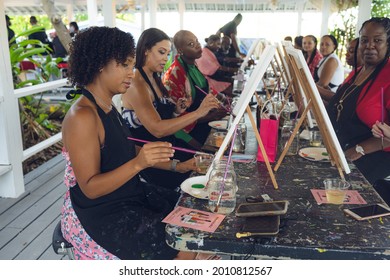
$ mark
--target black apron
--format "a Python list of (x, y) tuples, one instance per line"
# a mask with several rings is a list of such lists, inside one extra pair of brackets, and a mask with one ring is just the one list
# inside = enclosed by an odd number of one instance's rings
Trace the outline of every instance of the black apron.
[[(344, 100), (343, 105), (344, 107), (337, 122), (336, 118), (338, 112), (336, 107), (343, 93), (350, 87), (351, 83), (346, 83), (341, 86), (336, 93), (336, 94), (330, 101), (327, 107), (327, 111), (341, 146), (344, 151), (355, 146), (363, 141), (373, 137), (370, 127), (366, 126), (359, 118), (357, 115), (356, 110), (361, 93), (366, 84), (371, 79), (367, 79), (362, 85), (356, 86), (352, 93)], [(384, 178), (390, 175), (390, 152), (378, 151), (373, 153), (367, 154), (353, 162), (359, 170), (366, 178), (370, 183), (374, 183), (376, 180)]]
[[(154, 184), (173, 190), (177, 189), (183, 181), (189, 177), (191, 172), (182, 173), (154, 168), (147, 168), (140, 172), (141, 176), (148, 182)], [(165, 99), (164, 101), (160, 99), (146, 74), (142, 68), (139, 68), (138, 70), (147, 84), (148, 84), (153, 93), (156, 104), (156, 110), (162, 119), (171, 119), (176, 105)], [(160, 138), (154, 136), (143, 126), (136, 128), (130, 128), (131, 132), (137, 138), (153, 142), (158, 141), (163, 141), (170, 142), (174, 146), (176, 146), (176, 138), (172, 135), (167, 136)], [(176, 150), (173, 158), (181, 161), (186, 161), (194, 156), (191, 154), (179, 151)], [(143, 143), (135, 143), (143, 147)]]

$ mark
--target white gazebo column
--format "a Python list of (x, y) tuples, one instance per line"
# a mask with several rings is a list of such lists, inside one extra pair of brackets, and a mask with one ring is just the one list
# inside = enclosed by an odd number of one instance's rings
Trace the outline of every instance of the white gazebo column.
[(66, 4), (66, 11), (68, 22), (70, 22), (74, 20), (73, 6), (73, 2), (69, 4)]
[[(23, 151), (19, 111), (18, 100), (14, 94), (13, 82), (12, 75), (9, 50), (7, 36), (0, 36), (0, 197), (11, 197), (15, 198), (22, 194), (25, 190), (22, 166), (22, 157)], [(0, 0), (0, 34), (7, 34), (4, 10), (4, 2)]]
[(116, 10), (115, 5), (116, 7), (116, 1), (114, 0), (103, 0), (103, 12), (104, 22), (104, 26), (113, 27), (117, 26), (116, 25), (115, 16), (116, 18)]
[[(102, 12), (104, 19), (104, 26), (112, 27), (116, 27), (116, 19), (115, 21), (116, 15), (116, 1), (114, 0), (103, 0), (103, 14)], [(121, 95), (118, 94), (113, 97), (112, 101), (120, 113), (121, 111)]]
[(157, 11), (157, 1), (153, 0), (148, 0), (149, 13), (150, 19), (150, 27), (157, 27), (156, 19)]
[(367, 20), (371, 18), (371, 10), (372, 0), (359, 0), (358, 3), (358, 16), (356, 29), (355, 33), (355, 37), (358, 37), (359, 35), (359, 31), (363, 23)]
[(178, 7), (180, 21), (179, 26), (179, 30), (183, 30), (184, 28), (184, 17), (185, 5), (183, 0), (179, 0)]
[(331, 0), (323, 0), (322, 3), (322, 16), (321, 31), (320, 33), (322, 38), (323, 34), (324, 35), (328, 34), (328, 21), (330, 16), (330, 12)]
[(141, 31), (144, 31), (145, 29), (145, 9), (146, 9), (144, 4), (142, 4), (141, 7)]
[(96, 26), (97, 24), (97, 1), (95, 0), (87, 0), (87, 6), (88, 16), (89, 26)]
[(297, 1), (297, 11), (298, 9), (297, 18), (297, 36), (303, 35), (302, 34), (302, 23), (303, 17), (304, 3), (303, 1), (299, 1), (298, 3)]

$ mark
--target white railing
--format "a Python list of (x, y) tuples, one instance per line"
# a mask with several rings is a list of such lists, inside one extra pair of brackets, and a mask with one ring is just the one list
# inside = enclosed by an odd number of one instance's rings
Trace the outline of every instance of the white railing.
[[(17, 197), (25, 191), (23, 177), (22, 168), (22, 164), (25, 160), (62, 140), (62, 133), (59, 133), (24, 150), (18, 138), (14, 143), (11, 138), (21, 136), (20, 132), (15, 130), (20, 130), (20, 118), (18, 108), (17, 106), (11, 106), (20, 98), (49, 91), (57, 90), (67, 85), (67, 79), (60, 79), (45, 83), (14, 90), (13, 94), (8, 94), (6, 99), (2, 97), (2, 105), (6, 115), (5, 119), (8, 126), (9, 127), (0, 129), (2, 133), (7, 134), (11, 136), (6, 137), (6, 141), (13, 142), (7, 144), (8, 149), (4, 153), (9, 155), (7, 156), (2, 155), (0, 163), (0, 196), (7, 197)], [(10, 107), (15, 109), (6, 110)]]
[[(15, 98), (19, 98), (39, 93), (46, 91), (57, 89), (67, 85), (67, 79), (62, 79), (53, 81), (33, 86), (24, 88), (18, 89), (14, 91), (15, 95)], [(62, 140), (62, 133), (59, 133), (25, 150), (23, 150), (22, 161), (26, 160), (28, 158), (49, 147)]]
[[(62, 79), (54, 81), (29, 87), (19, 89), (15, 90), (15, 98), (19, 98), (43, 92), (45, 91), (57, 89), (61, 87), (66, 86), (67, 82), (67, 79)], [(23, 161), (30, 157), (47, 148), (62, 140), (62, 133), (59, 133), (23, 151), (22, 160)]]

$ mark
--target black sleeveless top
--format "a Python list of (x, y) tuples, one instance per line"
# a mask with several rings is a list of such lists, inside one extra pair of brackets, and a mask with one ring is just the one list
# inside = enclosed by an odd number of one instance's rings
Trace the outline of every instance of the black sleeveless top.
[[(364, 82), (364, 83), (358, 86), (352, 85), (352, 82), (345, 83), (339, 87), (336, 93), (329, 102), (326, 108), (336, 134), (341, 146), (344, 151), (354, 147), (358, 144), (372, 137), (372, 129), (362, 122), (357, 115), (356, 110), (359, 100), (363, 99), (366, 93), (363, 90), (366, 84), (370, 82), (374, 73)], [(363, 156), (354, 162), (359, 170), (372, 185), (376, 180), (384, 178), (390, 175), (390, 153), (385, 151), (380, 150)], [(339, 120), (337, 120), (337, 105), (342, 96), (347, 90), (352, 90), (351, 94), (343, 101), (343, 109), (341, 112)]]
[[(73, 208), (86, 232), (100, 245), (111, 253), (122, 259), (139, 259), (143, 258), (160, 259), (171, 259), (178, 253), (166, 245), (164, 231), (165, 225), (159, 222), (174, 208), (156, 190), (153, 185), (142, 183), (137, 175), (113, 192), (95, 199), (90, 199), (84, 195), (78, 184), (70, 189), (70, 196)], [(116, 169), (136, 156), (134, 143), (126, 138), (131, 135), (121, 116), (114, 107), (107, 115), (97, 104), (91, 93), (83, 89), (82, 94), (96, 104), (97, 110), (105, 131), (105, 142), (101, 150), (101, 172), (104, 173)], [(145, 223), (152, 223), (153, 227), (145, 226)]]
[[(155, 99), (156, 105), (156, 110), (162, 119), (171, 119), (175, 108), (175, 104), (171, 103), (166, 99), (162, 100), (160, 99), (146, 74), (142, 68), (136, 68), (140, 73), (145, 81), (149, 86), (153, 93)], [(133, 136), (139, 139), (150, 141), (164, 141), (172, 143), (173, 146), (175, 142), (175, 138), (173, 135), (167, 136), (160, 138), (153, 136), (143, 125), (136, 128), (130, 127), (130, 130)], [(137, 143), (137, 145), (142, 146), (142, 143)]]

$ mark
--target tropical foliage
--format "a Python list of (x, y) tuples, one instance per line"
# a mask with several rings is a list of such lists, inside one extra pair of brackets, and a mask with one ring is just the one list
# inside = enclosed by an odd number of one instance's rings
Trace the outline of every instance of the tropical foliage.
[[(345, 52), (345, 47), (351, 39), (355, 38), (356, 30), (358, 9), (357, 4), (352, 1), (340, 1), (340, 10), (338, 14), (341, 19), (341, 24), (335, 26), (333, 30), (329, 33), (335, 36), (339, 43), (339, 50), (338, 48), (337, 53), (341, 58)], [(371, 17), (390, 17), (390, 0), (373, 0), (372, 4)], [(349, 4), (349, 6), (345, 5)]]
[[(10, 48), (9, 48), (14, 87), (17, 88), (44, 83), (52, 79), (60, 78), (61, 72), (57, 65), (63, 60), (60, 58), (53, 59), (48, 53), (52, 51), (47, 44), (44, 44), (37, 40), (24, 39), (29, 35), (42, 29), (37, 27), (24, 32), (22, 32), (10, 41)], [(64, 104), (51, 105), (44, 102), (44, 92), (37, 95), (19, 98), (20, 115), (23, 139), (23, 148), (25, 149), (43, 140), (60, 131), (60, 122), (57, 120), (62, 118), (69, 106)], [(29, 61), (34, 65), (34, 69), (22, 71), (20, 65), (24, 61)]]

